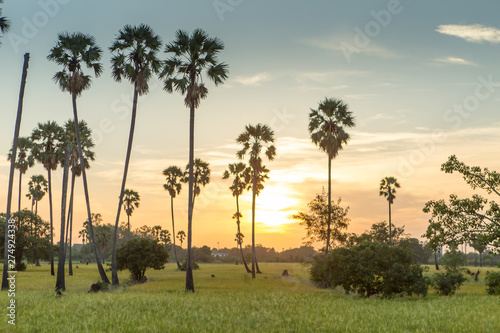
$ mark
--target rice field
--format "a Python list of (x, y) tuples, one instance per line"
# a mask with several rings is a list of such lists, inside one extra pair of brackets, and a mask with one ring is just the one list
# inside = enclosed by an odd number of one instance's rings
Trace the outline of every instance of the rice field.
[[(90, 285), (99, 279), (95, 265), (79, 265), (74, 276), (66, 278), (66, 293), (58, 298), (53, 291), (56, 277), (51, 277), (49, 266), (35, 267), (29, 266), (27, 271), (18, 273), (16, 280), (16, 326), (8, 325), (7, 308), (9, 299), (6, 292), (1, 293), (4, 314), (0, 323), (0, 332), (15, 332), (500, 332), (500, 297), (486, 295), (483, 279), (488, 268), (482, 268), (482, 277), (477, 283), (469, 279), (455, 296), (439, 297), (432, 289), (427, 298), (399, 298), (388, 300), (377, 298), (365, 299), (345, 294), (340, 290), (319, 290), (309, 283), (307, 268), (299, 264), (275, 263), (261, 263), (263, 273), (253, 281), (241, 266), (225, 264), (200, 264), (200, 270), (195, 271), (195, 294), (184, 292), (184, 273), (177, 271), (173, 264), (168, 264), (165, 270), (147, 272), (148, 282), (140, 285), (121, 286), (108, 292), (88, 293)], [(127, 284), (127, 272), (123, 271), (120, 276), (123, 285)], [(282, 279), (281, 274), (284, 269), (289, 270), (290, 276)]]

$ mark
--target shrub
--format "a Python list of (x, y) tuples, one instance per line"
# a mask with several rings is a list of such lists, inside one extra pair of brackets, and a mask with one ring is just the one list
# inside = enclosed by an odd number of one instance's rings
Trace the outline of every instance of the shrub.
[(338, 248), (333, 250), (327, 255), (317, 255), (310, 270), (311, 280), (321, 287), (332, 288), (342, 286), (346, 293), (356, 292), (365, 297), (380, 294), (384, 297), (391, 297), (398, 294), (403, 295), (426, 295), (428, 288), (427, 280), (423, 276), (423, 268), (414, 262), (414, 258), (409, 250), (397, 247), (391, 247), (384, 243), (370, 243), (366, 242), (350, 248)]
[(128, 269), (136, 281), (141, 281), (145, 275), (146, 269), (151, 268), (158, 270), (163, 269), (168, 259), (168, 254), (163, 245), (159, 244), (157, 240), (145, 238), (136, 238), (130, 240), (119, 248), (117, 251), (117, 268), (120, 270)]
[(443, 295), (445, 296), (454, 294), (466, 280), (466, 278), (458, 271), (448, 271), (445, 273), (434, 273), (432, 281), (432, 286), (437, 289), (439, 295)]
[(500, 295), (500, 272), (488, 272), (490, 271), (486, 272), (485, 282), (487, 287), (487, 293), (490, 295)]
[[(183, 261), (181, 264), (181, 271), (186, 271), (186, 267), (187, 261)], [(193, 270), (195, 270), (199, 269), (199, 267), (198, 263), (194, 262), (193, 261), (192, 268), (193, 266)]]

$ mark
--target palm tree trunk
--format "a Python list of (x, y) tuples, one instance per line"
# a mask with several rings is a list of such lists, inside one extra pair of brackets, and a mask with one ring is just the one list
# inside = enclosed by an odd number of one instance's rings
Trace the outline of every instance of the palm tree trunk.
[(58, 263), (56, 284), (55, 288), (56, 292), (65, 291), (65, 278), (64, 274), (65, 258), (65, 249), (66, 245), (65, 238), (66, 207), (68, 180), (69, 158), (70, 149), (69, 145), (66, 145), (65, 150), (65, 160), (63, 174), (62, 188), (61, 209), (61, 228), (60, 233), (59, 254)]
[[(190, 107), (190, 123), (189, 146), (189, 173), (188, 208), (188, 223), (187, 246), (186, 276), (186, 291), (190, 291), (194, 293), (194, 281), (193, 277), (192, 256), (192, 222), (194, 205), (193, 190), (193, 185), (194, 179), (193, 175), (194, 157), (194, 135), (195, 113), (195, 109), (192, 104)], [(192, 78), (191, 82), (194, 83), (194, 78)]]
[[(391, 213), (391, 204), (389, 200), (389, 246), (392, 246), (392, 230)], [(389, 194), (390, 192), (390, 187), (389, 189)]]
[(130, 216), (131, 215), (127, 214), (127, 218), (128, 232), (130, 233), (131, 232), (130, 225)]
[(256, 187), (257, 173), (255, 169), (254, 170), (253, 180), (252, 191), (252, 276), (253, 280), (256, 276), (255, 275), (256, 262), (255, 243), (255, 215), (256, 193)]
[(73, 275), (72, 262), (72, 229), (73, 213), (74, 187), (76, 175), (75, 174), (73, 170), (72, 173), (70, 198), (69, 206), (68, 219), (66, 230), (67, 230), (66, 244), (67, 243), (68, 244), (69, 260), (69, 269), (68, 267), (69, 275), (72, 276)]
[(327, 239), (326, 244), (325, 253), (328, 253), (329, 251), (330, 240), (331, 234), (331, 162), (332, 160), (329, 155), (328, 164), (328, 212), (327, 233)]
[(435, 264), (436, 270), (440, 270), (438, 263), (437, 256), (437, 251), (434, 252)]
[(23, 73), (22, 74), (20, 90), (14, 135), (12, 151), (11, 166), (10, 164), (9, 178), (5, 224), (4, 231), (5, 231), (4, 242), (4, 260), (1, 290), (5, 290), (9, 289), (8, 276), (8, 242), (9, 244), (8, 221), (10, 220), (11, 216), (12, 191), (13, 185), (16, 156), (22, 115), (23, 101), (26, 82), (29, 59), (29, 52), (24, 55)]
[(18, 206), (18, 211), (21, 211), (21, 200), (22, 184), (22, 173), (20, 170), (19, 175), (19, 189)]
[(174, 254), (178, 269), (181, 270), (181, 266), (178, 260), (177, 253), (176, 254), (175, 233), (174, 217), (173, 202), (173, 196), (171, 196), (171, 210), (172, 224), (172, 228), (173, 242)]
[(87, 215), (89, 223), (89, 230), (90, 242), (94, 252), (98, 269), (102, 282), (109, 284), (110, 282), (101, 264), (99, 259), (99, 255), (95, 241), (93, 230), (93, 226), (88, 189), (88, 187), (85, 166), (84, 156), (83, 156), (80, 136), (78, 115), (77, 112), (76, 96), (73, 92), (72, 97), (73, 111), (78, 150), (82, 172), (82, 176), (84, 188), (84, 191), (87, 209)]
[(52, 206), (53, 208), (52, 201), (52, 192), (51, 175), (51, 171), (49, 166), (48, 173), (48, 184), (49, 204), (50, 228), (50, 242), (51, 244), (50, 255), (51, 275), (53, 276), (55, 275), (54, 266), (54, 259), (53, 238), (53, 215)]
[[(113, 237), (112, 258), (112, 285), (119, 285), (119, 280), (118, 275), (116, 254), (117, 248), (117, 243), (118, 227), (121, 209), (122, 208), (124, 192), (125, 188), (128, 171), (135, 128), (136, 116), (137, 110), (138, 96), (137, 83), (134, 83), (134, 92), (132, 112), (131, 121), (128, 144), (121, 187), (117, 212)], [(129, 235), (130, 233), (130, 223), (129, 225)]]
[[(237, 229), (238, 235), (241, 234), (240, 226), (240, 222), (239, 203), (239, 197), (240, 196), (236, 195), (237, 214)], [(247, 273), (251, 273), (251, 271), (248, 266), (244, 257), (242, 246), (242, 242), (237, 242), (239, 243), (240, 251), (245, 268)]]

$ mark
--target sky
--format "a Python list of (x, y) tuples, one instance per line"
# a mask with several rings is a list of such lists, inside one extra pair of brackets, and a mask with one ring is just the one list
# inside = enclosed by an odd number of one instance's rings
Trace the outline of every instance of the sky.
[[(379, 195), (379, 181), (386, 176), (395, 176), (401, 185), (392, 210), (392, 221), (414, 237), (421, 238), (431, 217), (421, 212), (426, 201), (448, 197), (451, 192), (465, 198), (473, 193), (459, 175), (440, 172), (440, 166), (452, 153), (465, 163), (500, 170), (498, 151), (500, 139), (500, 30), (498, 1), (422, 0), (359, 1), (235, 0), (150, 1), (5, 0), (1, 13), (11, 21), (11, 30), (0, 39), (0, 154), (5, 157), (11, 147), (18, 99), (23, 54), (28, 51), (31, 56), (20, 135), (27, 136), (38, 123), (54, 120), (62, 124), (72, 117), (71, 96), (59, 90), (51, 79), (59, 67), (46, 59), (60, 32), (83, 32), (93, 35), (103, 50), (104, 72), (78, 100), (79, 115), (93, 130), (96, 158), (88, 173), (92, 212), (102, 214), (105, 223), (114, 223), (130, 125), (132, 86), (129, 82), (116, 83), (111, 77), (109, 47), (123, 25), (149, 24), (165, 43), (173, 40), (178, 29), (190, 31), (200, 27), (226, 44), (218, 59), (229, 65), (229, 79), (219, 87), (208, 84), (209, 94), (196, 112), (195, 137), (195, 156), (210, 163), (213, 178), (196, 200), (193, 224), (194, 246), (233, 247), (236, 224), (231, 218), (236, 209), (234, 200), (222, 175), (228, 164), (238, 161), (235, 154), (239, 148), (235, 140), (248, 124), (266, 123), (275, 131), (277, 158), (265, 164), (271, 171), (262, 194), (257, 198), (256, 243), (280, 250), (301, 246), (306, 231), (290, 215), (307, 211), (307, 203), (327, 185), (327, 156), (311, 143), (307, 127), (309, 111), (326, 97), (340, 99), (348, 104), (357, 125), (349, 131), (352, 139), (332, 162), (332, 198), (341, 197), (343, 207), (349, 206), (350, 232), (362, 233), (374, 223), (388, 219), (387, 200)], [(165, 93), (159, 80), (153, 79), (149, 94), (139, 100), (137, 121), (127, 187), (140, 192), (141, 204), (131, 217), (132, 228), (159, 225), (171, 231), (169, 194), (163, 189), (162, 170), (171, 165), (186, 166), (188, 158), (189, 115), (181, 95)], [(251, 237), (251, 195), (247, 193), (241, 197), (243, 244), (249, 244)], [(177, 230), (187, 230), (187, 189), (186, 185), (174, 202)], [(0, 211), (6, 211), (9, 165), (6, 158), (0, 158)], [(76, 188), (74, 230), (80, 230), (86, 217), (81, 179)], [(60, 209), (62, 169), (54, 173), (53, 191), (55, 212)], [(23, 183), (23, 208), (31, 204), (25, 196), (29, 176), (47, 173), (39, 164), (28, 171)], [(46, 196), (40, 203), (40, 215), (48, 221), (48, 200)], [(61, 214), (54, 213), (54, 225), (57, 240)], [(80, 242), (76, 231), (72, 241)], [(14, 185), (14, 199), (19, 189)], [(127, 220), (122, 210), (121, 221)]]

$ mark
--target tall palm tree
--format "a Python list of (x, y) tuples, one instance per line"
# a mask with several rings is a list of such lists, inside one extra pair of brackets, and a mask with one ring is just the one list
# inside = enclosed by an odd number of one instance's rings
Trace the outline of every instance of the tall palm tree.
[(241, 161), (248, 153), (249, 165), (251, 169), (252, 191), (252, 278), (255, 278), (256, 261), (255, 244), (255, 212), (256, 198), (264, 187), (263, 184), (269, 171), (262, 163), (261, 154), (263, 151), (269, 161), (274, 160), (276, 153), (276, 149), (274, 145), (274, 132), (266, 125), (258, 124), (254, 126), (247, 125), (244, 132), (239, 135), (236, 141), (244, 147), (241, 150), (237, 152), (237, 156)]
[(112, 61), (112, 76), (117, 82), (121, 82), (122, 78), (126, 79), (134, 85), (133, 100), (131, 123), (128, 143), (118, 207), (113, 237), (112, 264), (112, 282), (114, 286), (119, 284), (116, 258), (118, 227), (120, 214), (125, 188), (132, 147), (136, 119), (138, 96), (144, 95), (149, 92), (148, 82), (154, 74), (159, 73), (161, 66), (161, 61), (156, 57), (162, 43), (159, 36), (147, 25), (142, 24), (134, 27), (127, 25), (122, 29), (109, 49), (113, 53)]
[(136, 191), (129, 189), (125, 189), (124, 193), (123, 202), (123, 207), (127, 215), (128, 221), (127, 219), (128, 230), (130, 234), (130, 217), (133, 213), (134, 210), (140, 206), (140, 195)]
[(48, 189), (48, 183), (46, 179), (45, 179), (43, 175), (33, 175), (30, 180), (28, 184), (29, 188), (27, 196), (30, 199), (35, 203), (35, 215), (37, 215), (38, 207), (38, 203), (44, 196), (47, 193)]
[(222, 41), (217, 38), (212, 38), (204, 31), (196, 28), (190, 36), (186, 31), (178, 30), (174, 41), (166, 45), (165, 52), (171, 57), (164, 64), (160, 77), (164, 79), (164, 89), (171, 94), (175, 90), (186, 96), (184, 101), (190, 112), (189, 159), (189, 182), (187, 252), (186, 279), (186, 290), (194, 292), (194, 284), (192, 268), (192, 228), (193, 204), (193, 175), (194, 153), (194, 135), (195, 111), (199, 106), (201, 99), (207, 98), (208, 90), (203, 81), (203, 70), (210, 81), (214, 82), (216, 86), (223, 83), (228, 78), (228, 65), (218, 62), (218, 55), (224, 48)]
[(326, 98), (321, 102), (316, 110), (312, 109), (309, 115), (309, 130), (312, 142), (322, 151), (326, 152), (328, 156), (328, 210), (327, 233), (327, 239), (325, 251), (328, 254), (331, 235), (331, 216), (332, 212), (331, 203), (331, 167), (332, 159), (338, 155), (339, 151), (343, 149), (343, 144), (347, 144), (350, 139), (350, 135), (345, 130), (345, 128), (351, 128), (355, 126), (354, 118), (347, 104), (340, 100)]
[(180, 270), (181, 266), (178, 260), (176, 249), (175, 238), (174, 210), (173, 207), (173, 200), (176, 196), (176, 195), (180, 194), (182, 187), (180, 180), (183, 176), (183, 172), (179, 167), (175, 166), (171, 166), (163, 170), (163, 174), (166, 178), (166, 182), (163, 186), (165, 190), (169, 192), (171, 199), (171, 210), (172, 226), (173, 244), (174, 254), (178, 269)]
[(65, 262), (65, 251), (66, 247), (65, 238), (66, 207), (68, 176), (70, 164), (70, 150), (71, 148), (69, 144), (64, 144), (64, 151), (63, 176), (62, 185), (61, 208), (61, 222), (59, 250), (58, 263), (56, 283), (55, 290), (60, 296), (60, 291), (65, 291), (65, 276), (64, 272)]
[[(31, 139), (28, 137), (20, 137), (18, 140), (18, 146), (17, 144), (18, 151), (16, 160), (15, 164), (15, 168), (19, 170), (19, 188), (18, 207), (18, 211), (22, 210), (21, 209), (21, 205), (22, 183), (22, 176), (26, 173), (28, 169), (34, 166), (35, 161), (34, 157), (31, 153), (32, 143)], [(11, 161), (12, 155), (12, 148), (8, 155), (8, 160)]]
[(184, 231), (182, 230), (178, 232), (176, 238), (177, 236), (177, 240), (178, 238), (181, 244), (180, 246), (182, 249), (182, 246), (183, 242), (186, 237), (186, 235)]
[(380, 190), (379, 195), (387, 198), (389, 205), (389, 245), (392, 246), (392, 233), (391, 212), (391, 206), (393, 203), (395, 198), (396, 188), (400, 188), (400, 185), (395, 177), (386, 177), (381, 180), (380, 186)]
[[(91, 84), (91, 76), (84, 74), (82, 66), (86, 66), (86, 68), (93, 70), (96, 77), (100, 76), (103, 70), (102, 65), (100, 62), (102, 51), (97, 45), (94, 37), (80, 33), (60, 33), (56, 44), (49, 52), (48, 59), (63, 67), (61, 71), (57, 72), (54, 77), (54, 81), (58, 84), (62, 91), (70, 92), (72, 99), (73, 112), (75, 131), (80, 161), (80, 165), (85, 165), (84, 156), (82, 152), (82, 143), (78, 126), (77, 97), (81, 96), (82, 92), (90, 88)], [(87, 180), (85, 168), (81, 168), (88, 218), (90, 220), (89, 231), (90, 241), (92, 245), (98, 268), (101, 279), (104, 283), (110, 283), (102, 266), (100, 263), (98, 250), (95, 242), (91, 217), (91, 210)]]
[(248, 266), (244, 257), (242, 246), (243, 239), (243, 235), (240, 228), (240, 219), (242, 216), (239, 209), (239, 196), (248, 188), (251, 178), (251, 169), (245, 165), (247, 164), (241, 162), (229, 164), (228, 169), (224, 171), (223, 175), (223, 179), (228, 179), (231, 175), (234, 176), (233, 183), (229, 188), (233, 195), (236, 199), (236, 205), (237, 211), (233, 216), (236, 220), (237, 225), (237, 229), (236, 240), (238, 245), (239, 245), (242, 258), (247, 273), (250, 273), (251, 271)]
[[(76, 177), (80, 177), (82, 173), (81, 168), (78, 148), (74, 123), (74, 120), (68, 120), (64, 125), (64, 141), (70, 145), (70, 157), (71, 179), (70, 199), (69, 202), (68, 214), (66, 230), (66, 241), (68, 245), (69, 262), (68, 271), (70, 276), (73, 276), (72, 259), (72, 225), (73, 221), (74, 189), (75, 181)], [(82, 120), (79, 124), (79, 128), (82, 150), (84, 157), (85, 168), (90, 169), (90, 161), (95, 161), (95, 153), (91, 150), (94, 146), (92, 138), (92, 133), (86, 122)], [(61, 158), (61, 165), (62, 167), (65, 161)]]
[(51, 275), (55, 275), (53, 257), (54, 259), (53, 242), (53, 212), (52, 189), (52, 171), (56, 170), (57, 168), (60, 156), (60, 151), (57, 149), (62, 139), (63, 133), (63, 129), (54, 121), (49, 121), (43, 124), (38, 122), (38, 126), (32, 131), (31, 138), (33, 143), (32, 152), (36, 160), (41, 163), (48, 173), (48, 184), (49, 206), (50, 229), (51, 249), (50, 257), (51, 271)]
[[(201, 187), (205, 187), (210, 181), (210, 174), (211, 172), (209, 167), (209, 163), (198, 158), (194, 160), (193, 177), (193, 195), (192, 199), (193, 209), (194, 209), (195, 198), (200, 195), (201, 191)], [(190, 181), (189, 173), (190, 165), (188, 164), (185, 169), (184, 175), (181, 179), (182, 182), (187, 183)]]
[[(6, 17), (2, 16), (2, 8), (0, 8), (0, 30), (4, 35), (10, 28), (10, 22)], [(2, 4), (4, 0), (0, 0), (0, 4)], [(1, 45), (1, 41), (0, 43)]]

